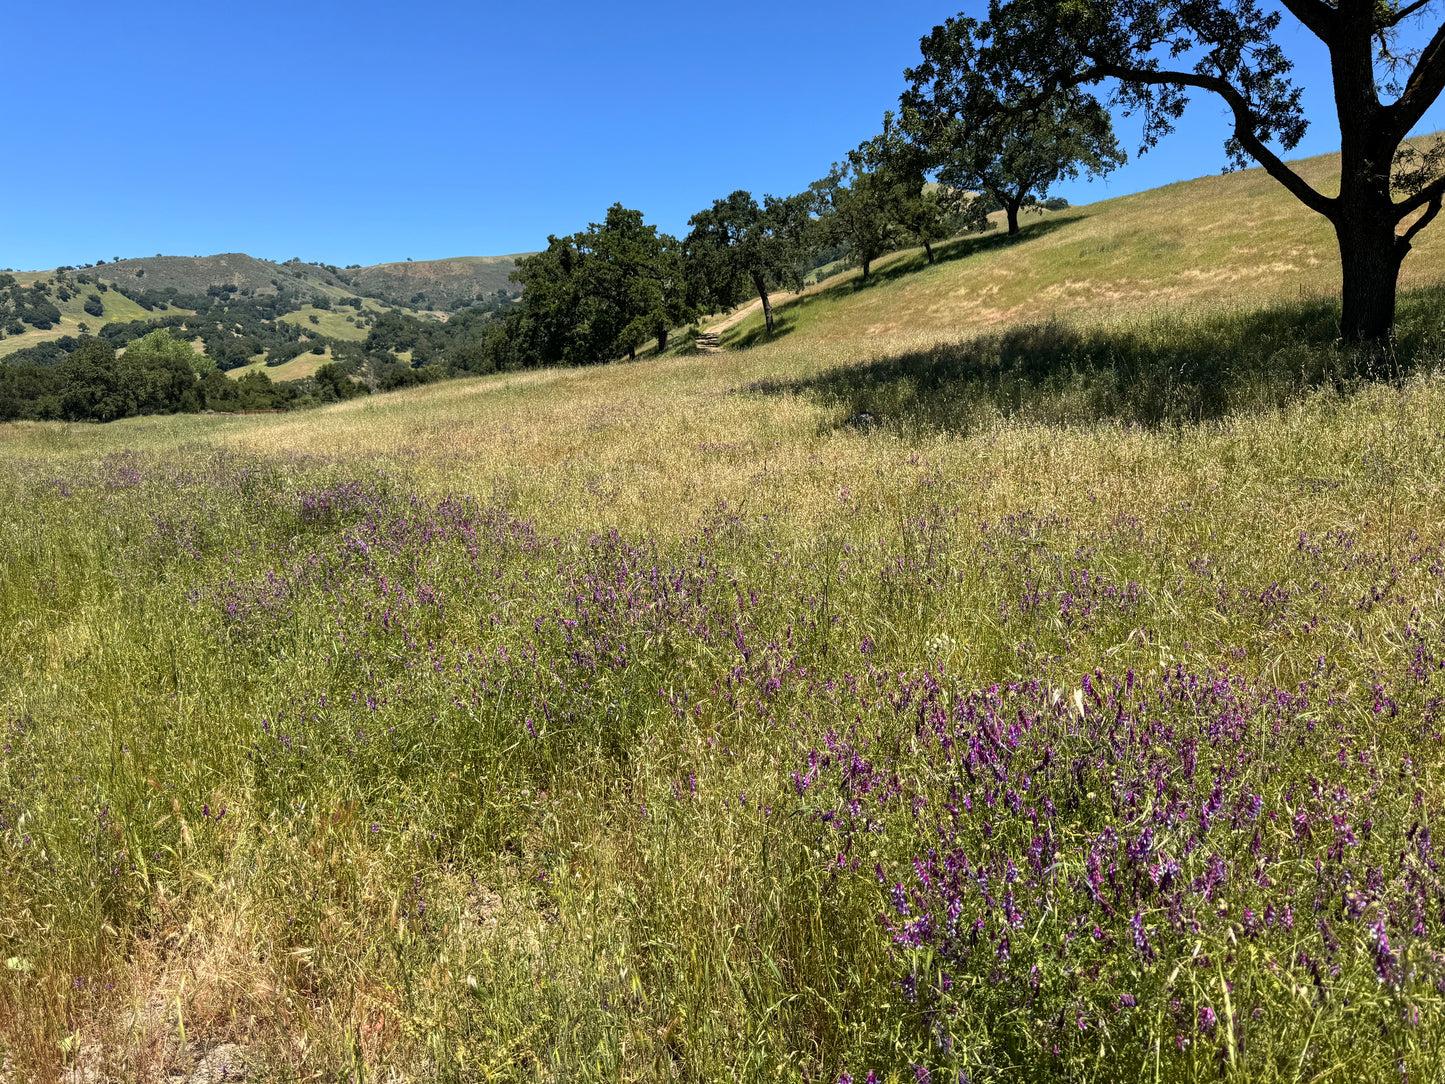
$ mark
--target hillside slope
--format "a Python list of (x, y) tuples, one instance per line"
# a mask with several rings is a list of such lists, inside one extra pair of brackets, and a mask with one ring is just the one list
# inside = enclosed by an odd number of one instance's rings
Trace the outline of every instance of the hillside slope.
[(518, 261), (527, 253), (493, 257), (466, 257), (433, 261), (383, 264), (347, 272), (351, 288), (360, 294), (385, 300), (394, 304), (433, 309), (451, 309), (459, 303), (490, 296), (501, 290), (514, 297), (520, 294), (520, 288), (508, 279)]
[[(49, 297), (61, 316), (48, 330), (27, 326), (20, 334), (0, 332), (0, 356), (62, 338), (96, 332), (107, 323), (145, 319), (154, 313), (148, 313), (133, 301), (114, 290), (99, 291), (93, 284), (79, 286), (69, 299), (63, 300), (54, 292)], [(102, 313), (98, 316), (86, 311), (85, 304), (92, 299), (97, 302)]]
[(92, 270), (97, 277), (130, 289), (173, 290), (189, 295), (204, 294), (213, 287), (235, 286), (238, 292), (268, 297), (282, 292), (293, 293), (331, 290), (349, 292), (334, 270), (324, 266), (295, 262), (279, 264), (239, 252), (199, 257), (161, 256), (124, 260), (98, 266)]
[(130, 289), (174, 291), (190, 295), (204, 294), (209, 290), (231, 287), (244, 296), (321, 295), (337, 299), (353, 296), (372, 298), (397, 307), (449, 310), (502, 291), (515, 296), (521, 291), (508, 280), (522, 254), (491, 257), (465, 257), (423, 262), (403, 262), (348, 269), (293, 260), (280, 264), (238, 252), (200, 257), (162, 256), (121, 260), (87, 269), (103, 280)]
[[(1001, 230), (960, 238), (941, 248), (938, 264), (928, 267), (920, 250), (901, 253), (875, 264), (875, 282), (864, 287), (856, 271), (831, 278), (778, 307), (779, 334), (826, 341), (904, 334), (957, 338), (970, 332), (1054, 317), (1091, 321), (1123, 317), (1138, 311), (1226, 306), (1335, 294), (1339, 288), (1339, 261), (1333, 230), (1326, 220), (1305, 208), (1260, 168), (1198, 179), (1055, 213), (1026, 216), (1021, 234), (1009, 239)], [(1402, 268), (1401, 287), (1433, 283), (1445, 275), (1445, 228), (1438, 224), (1423, 231)], [(1296, 170), (1327, 194), (1338, 175), (1338, 154), (1296, 161)], [(721, 337), (724, 345), (748, 345), (762, 338), (761, 315), (743, 320)]]

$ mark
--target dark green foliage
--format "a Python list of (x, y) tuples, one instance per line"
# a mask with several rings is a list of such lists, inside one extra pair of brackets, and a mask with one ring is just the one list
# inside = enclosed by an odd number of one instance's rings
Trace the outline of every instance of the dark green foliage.
[(933, 245), (951, 238), (964, 230), (983, 230), (988, 228), (986, 213), (978, 198), (959, 187), (926, 183), (931, 164), (927, 151), (910, 139), (905, 127), (890, 112), (885, 114), (883, 132), (850, 153), (849, 159), (856, 167), (877, 173), (886, 185), (899, 239), (922, 245), (930, 265), (935, 260)]
[(895, 248), (899, 235), (899, 191), (888, 174), (851, 159), (843, 163), (835, 163), (827, 176), (811, 186), (820, 239), (825, 243), (845, 245), (853, 261), (862, 268), (864, 281), (868, 281), (872, 262)]
[(536, 364), (591, 364), (610, 361), (624, 353), (632, 357), (643, 343), (654, 338), (665, 348), (668, 329), (696, 317), (684, 272), (682, 250), (676, 241), (644, 223), (642, 213), (614, 204), (602, 224), (592, 223), (586, 231), (566, 238), (549, 237), (548, 250), (521, 261), (513, 277), (525, 290), (521, 313), (510, 323), (518, 348)]
[(785, 198), (766, 196), (761, 207), (748, 191), (739, 190), (688, 220), (692, 230), (684, 245), (694, 292), (703, 308), (716, 312), (733, 307), (752, 295), (761, 300), (769, 333), (774, 327), (770, 293), (780, 289), (799, 290), (818, 241), (810, 215), (811, 196), (807, 193)]
[(4, 321), (8, 334), (18, 334), (23, 332), (23, 325), (29, 325), (38, 330), (51, 330), (61, 319), (61, 313), (49, 297), (50, 288), (47, 284), (38, 282), (29, 287), (17, 285), (10, 276), (4, 276), (11, 281), (8, 286), (0, 286), (0, 320)]
[(318, 397), (324, 402), (345, 400), (369, 394), (370, 390), (366, 385), (352, 380), (346, 366), (333, 362), (319, 368), (312, 377)]
[(382, 391), (389, 391), (435, 383), (445, 379), (447, 375), (446, 370), (438, 366), (427, 365), (414, 368), (408, 367), (396, 367), (381, 382)]
[(113, 346), (101, 339), (89, 339), (59, 367), (61, 415), (70, 420), (86, 420), (109, 421), (135, 413), (135, 397), (131, 390), (124, 387)]
[(16, 367), (30, 367), (53, 368), (59, 366), (80, 344), (81, 340), (71, 336), (64, 336), (59, 339), (15, 351), (2, 360)]
[(1007, 92), (990, 79), (976, 46), (977, 22), (961, 17), (950, 22), (948, 32), (924, 39), (924, 63), (906, 73), (911, 85), (904, 97), (903, 126), (942, 184), (955, 190), (979, 190), (1007, 213), (1009, 234), (1018, 233), (1020, 211), (1046, 198), (1049, 188), (1060, 180), (1077, 176), (1081, 170), (1095, 176), (1107, 173), (1126, 160), (1115, 139), (1110, 115), (1098, 100), (1077, 88), (1061, 90), (1050, 98), (1024, 103), (1003, 96)]
[[(44, 344), (0, 362), (0, 420), (62, 418), (74, 421), (109, 421), (134, 415), (194, 412), (204, 409), (278, 409), (298, 403), (302, 394), (292, 385), (274, 385), (261, 374), (249, 374), (240, 382), (233, 382), (218, 372), (211, 358), (196, 354), (188, 343), (173, 338), (161, 329), (129, 342), (123, 354), (118, 355), (115, 344), (106, 338), (70, 339), (71, 349), (62, 351), (59, 344)], [(16, 357), (39, 361), (42, 349), (49, 348), (61, 359), (58, 364), (14, 364)]]
[(92, 294), (87, 297), (83, 307), (85, 312), (90, 315), (96, 317), (100, 317), (104, 315), (104, 309), (102, 299), (96, 294)]
[(223, 412), (281, 410), (297, 404), (301, 397), (301, 391), (293, 384), (275, 384), (263, 370), (249, 372), (235, 381), (218, 372), (212, 374), (202, 382), (207, 408)]
[(106, 421), (138, 414), (193, 412), (203, 407), (196, 374), (190, 363), (191, 350), (184, 343), (175, 343), (162, 333), (135, 344), (120, 358), (111, 344), (102, 339), (87, 339), (59, 366), (61, 415), (67, 419)]
[(62, 380), (57, 369), (23, 365), (12, 365), (0, 360), (0, 421), (20, 419), (46, 420), (59, 418), (61, 413), (60, 398)]

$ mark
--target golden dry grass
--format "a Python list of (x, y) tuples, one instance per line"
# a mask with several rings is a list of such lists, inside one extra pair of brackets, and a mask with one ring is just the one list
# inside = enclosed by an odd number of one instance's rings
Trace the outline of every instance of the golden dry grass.
[[(808, 288), (801, 300), (777, 305), (781, 332), (823, 342), (915, 333), (951, 340), (982, 330), (1056, 317), (1085, 322), (1133, 319), (1150, 314), (1269, 303), (1336, 293), (1339, 287), (1338, 253), (1332, 228), (1324, 218), (1307, 209), (1260, 168), (1193, 180), (1064, 211), (1025, 215), (1020, 237), (1010, 240), (998, 230), (940, 245), (940, 263), (929, 268), (920, 249), (907, 251), (876, 263), (877, 284), (862, 289), (857, 270)], [(1423, 231), (1401, 270), (1403, 288), (1435, 283), (1445, 274), (1445, 230), (1437, 227)], [(1298, 173), (1328, 195), (1337, 188), (1338, 154), (1294, 162)], [(724, 345), (758, 341), (761, 315), (743, 321), (724, 337)]]

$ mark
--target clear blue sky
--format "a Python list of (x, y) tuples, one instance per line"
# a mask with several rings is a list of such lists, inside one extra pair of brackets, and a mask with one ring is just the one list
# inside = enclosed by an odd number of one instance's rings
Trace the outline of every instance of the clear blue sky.
[[(902, 70), (918, 58), (918, 39), (959, 7), (920, 0), (742, 0), (723, 6), (641, 0), (485, 3), (450, 0), (261, 0), (245, 4), (75, 0), (62, 6), (12, 3), (5, 14), (7, 130), (0, 155), (0, 266), (33, 269), (153, 254), (196, 255), (230, 251), (344, 264), (505, 253), (539, 248), (548, 234), (575, 232), (619, 200), (671, 232), (684, 232), (688, 215), (736, 188), (787, 195), (806, 186), (847, 150), (872, 134), (903, 88)], [(1056, 192), (1079, 204), (1216, 171), (1223, 165), (1221, 104), (1200, 96), (1173, 138), (1102, 183), (1066, 185)], [(1338, 143), (1326, 70), (1315, 50), (1298, 71), (1318, 120), (1297, 155), (1331, 151)], [(1119, 134), (1132, 150), (1138, 126), (1125, 120)], [(1439, 108), (1422, 129), (1445, 127)], [(1284, 41), (1313, 41), (1291, 27)]]

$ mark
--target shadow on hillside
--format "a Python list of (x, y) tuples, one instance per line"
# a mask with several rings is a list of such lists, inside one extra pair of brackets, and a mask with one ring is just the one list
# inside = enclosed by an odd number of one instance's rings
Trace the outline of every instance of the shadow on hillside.
[[(776, 310), (775, 329), (770, 336), (761, 324), (736, 330), (724, 337), (725, 344), (731, 349), (746, 349), (764, 343), (775, 342), (790, 333), (809, 312), (819, 306), (835, 303), (844, 298), (906, 278), (928, 268), (927, 256), (920, 250), (889, 261), (873, 269), (866, 283), (859, 274), (848, 276), (803, 297), (782, 303)], [(963, 235), (934, 246), (935, 267), (984, 254), (1006, 250), (1048, 235), (1085, 217), (1078, 213), (1054, 215), (1046, 219), (1022, 223), (1019, 233), (1011, 236), (1001, 231)]]
[(1445, 321), (1444, 286), (1401, 295), (1396, 345), (1391, 350), (1347, 348), (1338, 341), (1339, 305), (1331, 299), (1310, 299), (1251, 312), (1185, 320), (1164, 316), (1123, 329), (1087, 330), (1052, 321), (827, 371), (802, 381), (760, 381), (744, 390), (766, 394), (805, 394), (836, 408), (835, 427), (860, 414), (871, 414), (879, 425), (904, 434), (932, 431), (966, 432), (1007, 419), (1049, 425), (1078, 425), (1111, 422), (1156, 427), (1222, 419), (1235, 414), (1283, 406), (1317, 387), (1346, 388), (1363, 379), (1397, 376), (1441, 357), (1437, 331)]

